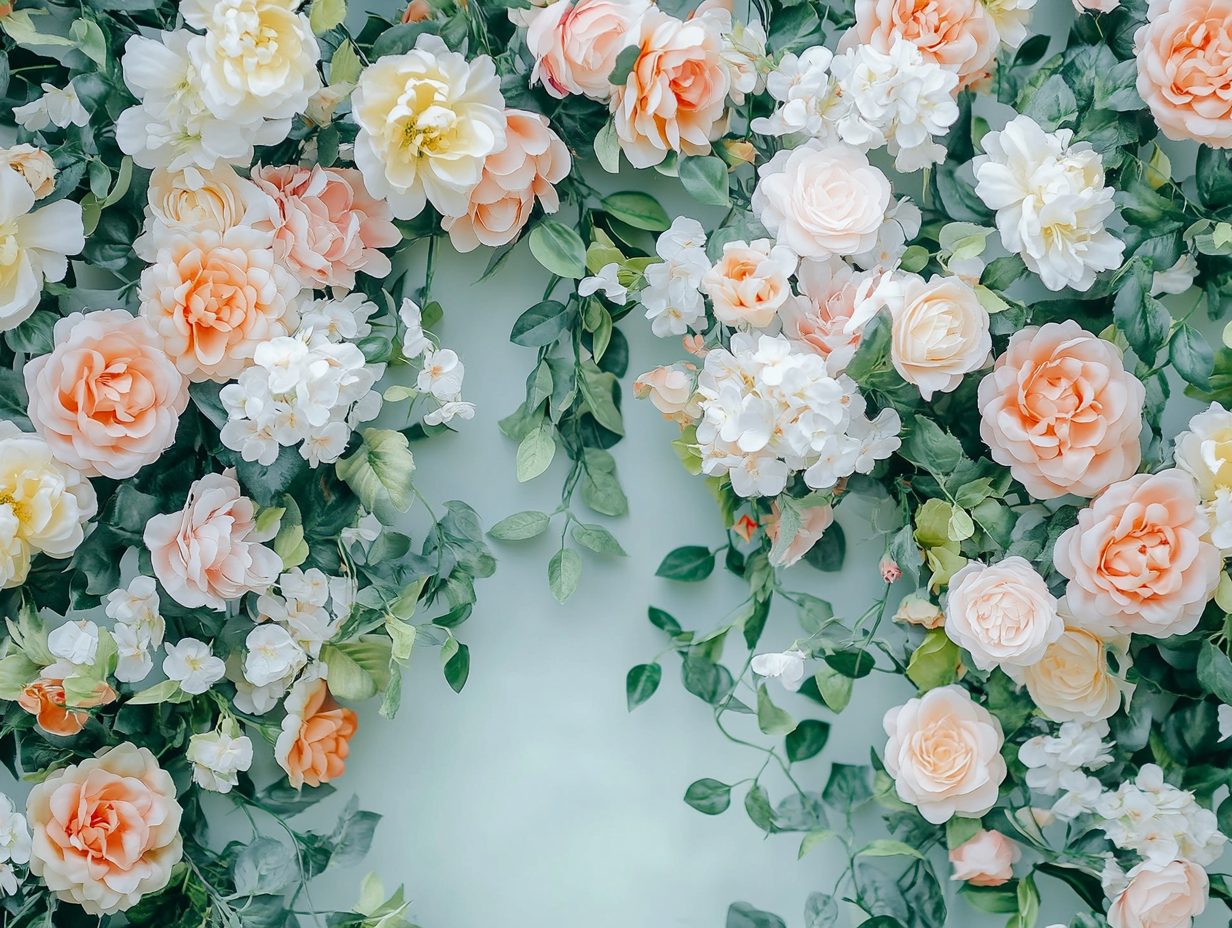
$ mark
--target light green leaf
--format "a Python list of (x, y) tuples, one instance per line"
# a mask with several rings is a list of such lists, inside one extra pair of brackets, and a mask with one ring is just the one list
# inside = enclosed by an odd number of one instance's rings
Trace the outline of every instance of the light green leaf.
[(26, 686), (40, 675), (40, 666), (29, 659), (24, 653), (15, 652), (0, 660), (0, 699), (12, 701), (17, 699)]
[(409, 509), (414, 497), (413, 479), (415, 464), (406, 436), (395, 430), (366, 429), (363, 434), (364, 442), (351, 457), (339, 460), (336, 465), (337, 475), (353, 489), (366, 509), (374, 512), (383, 501), (388, 501), (399, 511), (404, 512)]
[(983, 829), (981, 819), (961, 817), (956, 815), (946, 822), (946, 842), (948, 850), (953, 850), (961, 846), (971, 839)]
[(654, 232), (663, 231), (670, 227), (670, 220), (666, 212), (656, 199), (645, 193), (633, 191), (624, 191), (609, 195), (601, 201), (602, 208), (616, 218), (636, 228)]
[(186, 701), (192, 697), (184, 692), (177, 681), (171, 680), (166, 680), (135, 694), (126, 701), (126, 705), (152, 705), (167, 702), (178, 703)]
[(82, 18), (75, 20), (70, 27), (70, 37), (78, 48), (101, 68), (105, 67), (107, 59), (107, 47), (106, 38), (101, 28), (94, 21)]
[(391, 655), (394, 660), (405, 662), (410, 658), (417, 632), (416, 627), (408, 623), (400, 621), (391, 616), (386, 618), (386, 628), (390, 636), (392, 643)]
[(922, 860), (927, 859), (920, 851), (903, 842), (890, 839), (875, 839), (856, 852), (856, 856), (873, 857), (907, 856)]
[(727, 167), (721, 159), (715, 156), (688, 156), (679, 161), (679, 177), (687, 192), (696, 200), (707, 205), (726, 207), (730, 205)]
[(613, 120), (609, 119), (597, 135), (594, 142), (594, 149), (596, 157), (600, 164), (607, 173), (616, 174), (619, 170), (620, 155), (621, 151)]
[(759, 729), (765, 734), (773, 736), (782, 736), (794, 731), (797, 726), (796, 721), (784, 710), (774, 705), (764, 684), (757, 689), (757, 716)]
[(840, 713), (849, 704), (852, 693), (852, 679), (840, 673), (824, 662), (815, 673), (814, 677), (821, 695), (826, 704), (833, 712)]
[(550, 559), (548, 570), (550, 589), (554, 597), (559, 603), (564, 604), (576, 590), (582, 567), (581, 559), (577, 552), (567, 548), (563, 548)]
[(591, 413), (599, 424), (608, 430), (618, 435), (624, 435), (624, 429), (621, 415), (612, 398), (612, 390), (617, 384), (617, 378), (611, 373), (602, 371), (593, 361), (585, 361), (580, 366), (580, 385), (582, 394)]
[(839, 836), (837, 832), (827, 829), (808, 831), (803, 837), (798, 853), (798, 859), (802, 858), (812, 850), (821, 844), (833, 838)]
[(17, 10), (0, 19), (0, 28), (18, 44), (29, 47), (43, 45), (67, 46), (71, 47), (77, 44), (74, 40), (56, 35), (39, 32), (31, 17), (33, 13), (43, 14), (47, 11)]
[(310, 8), (309, 19), (310, 25), (314, 34), (321, 35), (344, 23), (347, 13), (347, 5), (346, 0), (313, 0)]
[(335, 50), (330, 62), (330, 84), (342, 84), (353, 83), (357, 81), (362, 70), (362, 64), (351, 41), (346, 40)]
[(523, 511), (509, 516), (496, 523), (488, 532), (489, 536), (504, 541), (519, 541), (536, 537), (546, 531), (550, 523), (550, 515), (539, 511)]
[(615, 538), (605, 527), (595, 524), (575, 523), (572, 531), (573, 539), (583, 546), (598, 554), (611, 555), (623, 557), (628, 556)]
[(556, 220), (545, 218), (532, 230), (529, 239), (531, 252), (541, 265), (557, 276), (564, 278), (579, 279), (586, 275), (585, 246), (578, 234), (571, 228)]
[(556, 445), (552, 435), (552, 426), (541, 425), (527, 434), (519, 444), (516, 457), (516, 477), (519, 482), (526, 482), (542, 474), (551, 464), (556, 451)]

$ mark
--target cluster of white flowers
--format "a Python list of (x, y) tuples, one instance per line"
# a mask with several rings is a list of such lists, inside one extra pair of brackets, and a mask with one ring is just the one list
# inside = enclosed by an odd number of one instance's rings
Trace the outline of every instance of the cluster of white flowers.
[(772, 115), (753, 120), (753, 130), (764, 134), (809, 136), (828, 144), (841, 141), (865, 151), (885, 147), (895, 156), (895, 169), (908, 173), (944, 160), (946, 151), (933, 137), (945, 135), (960, 113), (952, 95), (958, 86), (958, 75), (924, 56), (918, 46), (898, 35), (887, 53), (861, 43), (836, 56), (822, 46), (808, 49), (799, 56), (788, 53), (767, 79), (767, 88), (779, 105)]
[(424, 423), (430, 426), (448, 423), (455, 418), (472, 419), (475, 411), (474, 404), (462, 400), (461, 395), (465, 366), (453, 350), (436, 347), (424, 332), (420, 307), (411, 299), (404, 299), (398, 314), (404, 326), (402, 353), (408, 360), (421, 359), (422, 366), (417, 378), (416, 387), (419, 394), (432, 397), (438, 406), (424, 417)]
[(986, 153), (975, 158), (976, 193), (989, 208), (996, 211), (996, 222), (1004, 248), (1021, 256), (1029, 269), (1038, 275), (1048, 289), (1056, 291), (1068, 286), (1084, 292), (1094, 284), (1096, 272), (1117, 268), (1121, 264), (1124, 245), (1104, 228), (1104, 220), (1115, 211), (1113, 187), (1106, 186), (1102, 158), (1088, 143), (1070, 144), (1073, 133), (1069, 129), (1047, 134), (1030, 116), (1018, 115), (1000, 131), (989, 132), (981, 142)]
[(180, 7), (186, 24), (198, 31), (177, 30), (153, 39), (135, 34), (127, 43), (122, 64), (126, 83), (141, 103), (123, 112), (116, 123), (117, 144), (142, 167), (178, 170), (193, 164), (208, 169), (219, 162), (248, 163), (256, 145), (276, 144), (287, 136), (293, 116), (306, 110), (309, 98), (321, 88), (316, 66), (321, 54), (308, 20), (293, 0), (185, 0)]
[[(300, 454), (314, 466), (335, 461), (343, 454), (355, 426), (376, 417), (381, 408), (381, 396), (371, 389), (384, 372), (384, 364), (369, 364), (361, 350), (349, 342), (331, 340), (331, 334), (364, 324), (354, 321), (373, 312), (371, 303), (352, 308), (327, 300), (313, 304), (325, 327), (318, 329), (303, 325), (294, 336), (280, 336), (257, 345), (252, 365), (243, 371), (236, 382), (225, 386), (219, 394), (229, 417), (220, 432), (223, 445), (240, 452), (244, 459), (269, 466), (277, 458), (279, 447), (300, 445)], [(351, 322), (337, 323), (349, 315)]]
[(115, 621), (112, 632), (118, 652), (118, 658), (115, 675), (121, 682), (136, 683), (146, 678), (153, 666), (152, 653), (161, 648), (165, 634), (165, 622), (159, 612), (160, 605), (155, 580), (149, 577), (139, 576), (131, 581), (126, 589), (114, 591), (107, 596), (106, 614)]
[(1084, 773), (1083, 769), (1092, 770), (1099, 769), (1112, 761), (1112, 742), (1103, 741), (1109, 733), (1108, 722), (1101, 720), (1092, 722), (1069, 721), (1061, 724), (1056, 736), (1042, 735), (1031, 738), (1019, 748), (1019, 759), (1028, 769), (1026, 781), (1030, 788), (1047, 795), (1063, 794), (1054, 805), (1052, 813), (1063, 819), (1070, 819), (1091, 810), (1093, 803), (1104, 791), (1099, 780)]
[(1117, 847), (1134, 851), (1153, 864), (1166, 864), (1180, 857), (1205, 867), (1220, 857), (1227, 839), (1219, 830), (1215, 813), (1198, 805), (1192, 793), (1165, 782), (1161, 768), (1152, 763), (1142, 767), (1134, 781), (1122, 783), (1116, 791), (1107, 791), (1095, 802), (1093, 811), (1102, 820), (1098, 825)]
[(221, 793), (228, 793), (238, 782), (238, 774), (249, 769), (253, 758), (253, 748), (250, 738), (239, 733), (239, 725), (232, 716), (224, 716), (215, 730), (205, 733), (197, 733), (191, 737), (186, 754), (187, 758), (193, 765), (193, 779), (201, 788)]
[(0, 794), (0, 895), (14, 895), (18, 890), (20, 880), (16, 867), (27, 864), (31, 859), (32, 842), (25, 816), (16, 810), (14, 803), (6, 794)]
[(705, 303), (699, 288), (711, 265), (705, 249), (706, 236), (700, 222), (686, 217), (679, 217), (657, 239), (656, 250), (663, 262), (650, 265), (644, 271), (645, 287), (640, 293), (639, 298), (646, 311), (645, 316), (652, 321), (652, 330), (658, 337), (680, 336), (705, 317)]
[(707, 354), (697, 387), (700, 416), (696, 434), (705, 474), (730, 476), (734, 492), (741, 496), (775, 496), (783, 490), (792, 472), (803, 471), (805, 484), (814, 489), (827, 489), (854, 472), (866, 473), (899, 447), (900, 418), (888, 407), (870, 421), (865, 414), (865, 402), (854, 382), (845, 375), (831, 376), (822, 357), (803, 350), (782, 336), (733, 334), (730, 349), (714, 349)]

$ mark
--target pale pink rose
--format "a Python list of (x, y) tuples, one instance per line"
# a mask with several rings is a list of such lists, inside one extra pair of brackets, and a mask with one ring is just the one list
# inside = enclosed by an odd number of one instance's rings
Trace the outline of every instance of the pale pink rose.
[(1117, 347), (1084, 331), (1074, 320), (1021, 329), (1011, 337), (1006, 351), (980, 383), (977, 401), (982, 414), (981, 435), (996, 462), (1009, 467), (1013, 475), (1037, 499), (1052, 499), (1069, 493), (1090, 497), (1136, 471), (1142, 457), (1139, 444), (1145, 388), (1124, 366)]
[(711, 297), (715, 316), (719, 322), (733, 327), (743, 325), (760, 328), (770, 325), (781, 308), (789, 301), (795, 300), (789, 279), (796, 268), (797, 257), (788, 249), (780, 245), (773, 245), (767, 238), (750, 242), (736, 241), (725, 243), (720, 259), (702, 278), (701, 290)]
[(164, 349), (193, 382), (208, 380), (223, 382), (236, 376), (247, 366), (259, 343), (294, 332), (298, 324), (297, 296), (301, 286), (274, 258), (272, 234), (237, 225), (220, 234), (210, 230), (180, 237), (158, 251), (157, 262), (143, 271), (138, 291), (141, 315), (148, 319), (163, 340)]
[(1135, 49), (1138, 68), (1137, 89), (1165, 136), (1174, 140), (1195, 140), (1216, 148), (1232, 148), (1232, 0), (1150, 0), (1147, 12), (1147, 23), (1135, 33)]
[(259, 542), (270, 540), (277, 531), (277, 523), (266, 533), (257, 532), (255, 519), (256, 508), (251, 500), (243, 496), (231, 470), (221, 474), (208, 474), (192, 484), (183, 511), (158, 515), (150, 519), (144, 531), (144, 541), (151, 554), (154, 574), (175, 601), (189, 608), (206, 607), (221, 611), (225, 609), (228, 601), (237, 599), (248, 592), (266, 592), (282, 571), (282, 560), (274, 551)]
[(183, 857), (179, 827), (182, 811), (176, 800), (176, 785), (149, 750), (125, 743), (84, 761), (53, 771), (46, 779), (32, 788), (25, 807), (32, 838), (30, 869), (62, 900), (80, 905), (89, 915), (101, 916), (127, 910), (147, 895), (163, 889), (170, 880), (172, 869)]
[(572, 95), (584, 95), (599, 101), (607, 101), (613, 91), (608, 79), (621, 51), (637, 28), (641, 17), (652, 6), (645, 0), (582, 0), (575, 4), (568, 0), (559, 0), (539, 10), (528, 11), (529, 25), (526, 37), (527, 47), (536, 60), (530, 84), (541, 83), (550, 95), (559, 99)]
[(855, 0), (856, 23), (843, 37), (839, 45), (840, 52), (859, 44), (869, 44), (882, 53), (890, 52), (896, 36), (900, 36), (916, 45), (929, 58), (960, 77), (960, 87), (966, 87), (989, 74), (1001, 41), (995, 25), (982, 0)]
[(857, 271), (846, 262), (834, 257), (825, 260), (807, 259), (801, 262), (797, 275), (802, 294), (795, 299), (786, 301), (779, 313), (783, 323), (783, 335), (827, 360), (827, 367), (833, 376), (844, 371), (858, 349), (864, 324), (855, 319), (857, 308), (872, 293), (877, 277), (874, 273)]
[(899, 798), (916, 806), (924, 818), (934, 824), (944, 823), (956, 814), (976, 818), (988, 812), (998, 800), (999, 787), (1008, 772), (1000, 751), (1004, 739), (999, 722), (984, 707), (974, 702), (966, 689), (956, 684), (935, 688), (887, 712), (882, 723), (889, 738), (884, 760), (887, 771), (894, 777)]
[(680, 365), (674, 365), (670, 367), (661, 367), (642, 374), (635, 381), (633, 387), (635, 396), (640, 399), (649, 398), (654, 406), (667, 417), (677, 417), (684, 412), (694, 392), (696, 374)]
[(1012, 865), (1021, 859), (1021, 851), (1017, 844), (997, 831), (980, 830), (976, 835), (960, 846), (949, 851), (949, 859), (953, 866), (952, 881), (964, 881), (977, 886), (996, 886), (1004, 884), (1013, 878)]
[(282, 166), (254, 167), (251, 178), (276, 204), (269, 219), (253, 222), (254, 228), (274, 233), (274, 254), (305, 288), (354, 287), (356, 272), (361, 270), (375, 278), (384, 278), (391, 273), (391, 260), (378, 249), (400, 245), (403, 236), (393, 224), (388, 203), (369, 196), (358, 170), (342, 168)]
[(1161, 867), (1144, 862), (1129, 871), (1130, 884), (1112, 903), (1107, 916), (1110, 928), (1189, 928), (1194, 917), (1205, 910), (1209, 888), (1209, 880), (1203, 868), (1184, 859), (1177, 859)]
[(688, 155), (709, 154), (711, 141), (725, 132), (724, 112), (731, 79), (722, 59), (722, 40), (718, 29), (710, 16), (682, 22), (653, 7), (641, 17), (637, 32), (629, 37), (641, 51), (624, 84), (613, 88), (610, 106), (621, 147), (633, 167), (644, 168), (661, 163), (670, 151)]
[(945, 630), (948, 637), (970, 653), (975, 666), (982, 670), (990, 670), (997, 666), (1026, 667), (1041, 659), (1047, 646), (1061, 637), (1064, 627), (1058, 612), (1058, 604), (1045, 582), (1028, 560), (1012, 555), (990, 566), (973, 560), (950, 577), (945, 612)]
[(174, 442), (179, 419), (188, 402), (187, 380), (163, 350), (161, 340), (145, 318), (135, 317), (123, 310), (104, 310), (84, 314), (76, 313), (57, 321), (54, 330), (55, 350), (27, 362), (24, 373), (29, 402), (29, 416), (37, 432), (44, 438), (56, 459), (71, 466), (84, 475), (124, 479), (156, 460)]
[(870, 163), (864, 153), (842, 142), (824, 148), (816, 140), (793, 149), (781, 151), (759, 169), (760, 179), (752, 198), (752, 210), (777, 240), (802, 258), (821, 258), (852, 256), (871, 250), (876, 244), (891, 198), (891, 187), (885, 175)]
[(1055, 568), (1068, 579), (1067, 594), (1068, 608), (1088, 626), (1161, 638), (1193, 631), (1219, 582), (1223, 562), (1218, 548), (1203, 539), (1210, 528), (1190, 475), (1171, 468), (1157, 474), (1140, 474), (1111, 486), (1078, 515), (1078, 523), (1059, 537), (1054, 550)]
[(1078, 13), (1090, 12), (1107, 13), (1112, 11), (1120, 6), (1120, 0), (1073, 0), (1073, 6)]
[[(833, 523), (834, 519), (833, 507), (829, 504), (801, 508), (801, 521), (796, 535), (773, 564), (779, 567), (790, 567), (802, 559)], [(772, 514), (764, 523), (765, 530), (772, 542), (777, 542), (779, 525), (780, 511), (776, 501), (772, 506)]]
[(53, 192), (58, 171), (51, 156), (45, 151), (28, 144), (18, 144), (8, 148), (0, 148), (0, 164), (6, 164), (16, 170), (27, 181), (36, 198), (42, 198)]
[(450, 235), (451, 241), (457, 251), (468, 252), (481, 245), (498, 247), (515, 240), (532, 213), (536, 197), (546, 213), (555, 213), (559, 208), (559, 198), (554, 186), (567, 176), (571, 168), (571, 159), (567, 148), (542, 115), (515, 109), (507, 109), (506, 147), (486, 157), (482, 181), (471, 191), (468, 213), (460, 217), (445, 217), (441, 225)]

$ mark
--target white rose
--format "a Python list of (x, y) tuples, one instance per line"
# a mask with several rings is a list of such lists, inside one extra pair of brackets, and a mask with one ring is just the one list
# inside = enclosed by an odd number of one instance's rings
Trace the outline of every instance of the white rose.
[(1232, 474), (1232, 413), (1214, 401), (1207, 410), (1190, 418), (1189, 429), (1176, 435), (1174, 455), (1176, 466), (1191, 476), (1212, 524), (1210, 540), (1227, 554), (1232, 550)]
[(506, 121), (503, 98), (492, 58), (482, 55), (469, 62), (464, 56), (450, 50), (438, 36), (421, 34), (414, 49), (401, 55), (382, 57), (363, 71), (351, 99), (353, 116), (361, 128), (355, 142), (355, 160), (371, 196), (389, 201), (394, 217), (408, 220), (418, 215), (428, 201), (447, 218), (468, 215), (471, 190), (481, 181), (486, 156), (504, 148)]
[(924, 818), (934, 824), (944, 823), (956, 814), (968, 817), (979, 817), (989, 811), (997, 801), (1000, 784), (1006, 776), (1006, 764), (1000, 754), (1003, 738), (999, 722), (982, 706), (974, 702), (964, 687), (953, 685), (936, 688), (885, 714), (883, 725), (889, 739), (885, 751), (885, 768), (895, 778), (898, 797), (916, 806)]
[(1177, 859), (1163, 866), (1141, 863), (1128, 872), (1129, 886), (1113, 901), (1107, 916), (1110, 928), (1189, 928), (1194, 917), (1205, 910), (1210, 881), (1202, 867), (1183, 859)]
[(62, 199), (32, 212), (36, 196), (22, 174), (9, 165), (0, 165), (0, 331), (12, 329), (26, 320), (38, 306), (45, 280), (61, 281), (68, 269), (67, 255), (77, 255), (85, 245), (81, 205), (69, 199)]
[(66, 622), (49, 633), (47, 639), (48, 649), (55, 657), (66, 660), (75, 665), (86, 666), (93, 665), (99, 645), (99, 627), (92, 621), (84, 620), (79, 622)]
[(989, 566), (976, 562), (969, 563), (951, 577), (945, 610), (945, 631), (949, 638), (970, 653), (977, 669), (990, 670), (996, 666), (1027, 667), (1042, 659), (1048, 645), (1057, 640), (1064, 630), (1057, 603), (1043, 579), (1029, 562), (1021, 557), (1013, 556)]

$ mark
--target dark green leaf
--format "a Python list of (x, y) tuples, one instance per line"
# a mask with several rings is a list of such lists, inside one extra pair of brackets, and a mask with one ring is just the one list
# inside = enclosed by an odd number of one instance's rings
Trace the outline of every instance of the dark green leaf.
[(1170, 341), (1169, 355), (1171, 363), (1184, 380), (1201, 390), (1210, 390), (1210, 378), (1214, 368), (1214, 352), (1204, 337), (1193, 327), (1187, 323), (1182, 323), (1176, 329)]
[(627, 710), (631, 711), (651, 697), (657, 689), (661, 681), (662, 675), (662, 667), (657, 663), (636, 665), (628, 673), (626, 679)]
[(686, 191), (698, 202), (708, 205), (726, 207), (730, 205), (727, 167), (721, 159), (715, 156), (687, 156), (679, 162), (679, 178)]
[(648, 608), (648, 614), (650, 622), (656, 627), (671, 635), (676, 635), (681, 633), (682, 629), (677, 620), (665, 611), (656, 607), (652, 606)]
[(709, 778), (703, 778), (692, 783), (688, 788), (684, 797), (685, 802), (695, 809), (709, 815), (718, 815), (730, 807), (731, 787), (717, 780)]
[(556, 301), (547, 300), (533, 306), (521, 314), (515, 323), (510, 335), (510, 342), (525, 347), (542, 347), (552, 343), (568, 330), (574, 318), (574, 314), (571, 308)]
[(683, 582), (698, 582), (706, 579), (712, 573), (715, 563), (714, 555), (708, 548), (700, 546), (685, 546), (673, 550), (663, 559), (656, 572), (656, 576)]
[(842, 570), (846, 551), (846, 538), (841, 526), (836, 521), (826, 529), (821, 538), (816, 541), (805, 554), (804, 560), (814, 568), (824, 572), (837, 572)]
[(1225, 653), (1208, 640), (1204, 640), (1199, 650), (1196, 669), (1198, 681), (1206, 692), (1211, 693), (1224, 704), (1232, 704), (1232, 662)]
[(726, 928), (786, 928), (786, 923), (776, 915), (760, 910), (745, 902), (734, 902), (729, 908), (726, 920)]
[(464, 686), (469, 675), (469, 647), (459, 642), (457, 651), (448, 659), (443, 668), (445, 679), (453, 690), (460, 693)]
[(669, 228), (671, 222), (666, 212), (656, 199), (647, 194), (634, 191), (624, 191), (605, 196), (601, 202), (603, 209), (616, 218), (638, 229), (654, 232), (662, 231)]
[(859, 679), (870, 674), (875, 664), (875, 658), (868, 652), (864, 650), (852, 649), (825, 655), (824, 659), (829, 666), (842, 675), (851, 679)]
[(871, 768), (866, 765), (851, 765), (835, 763), (832, 767), (828, 782), (823, 792), (824, 801), (833, 808), (846, 812), (865, 803), (872, 798), (871, 779)]
[(760, 783), (754, 783), (746, 795), (744, 801), (744, 808), (750, 820), (762, 830), (768, 833), (776, 832), (775, 814), (766, 790)]
[(809, 759), (820, 753), (828, 740), (830, 729), (829, 723), (813, 719), (807, 719), (800, 722), (794, 730), (785, 737), (785, 748), (788, 759), (793, 763)]
[(1232, 203), (1232, 164), (1229, 160), (1232, 156), (1227, 149), (1216, 149), (1202, 144), (1198, 152), (1196, 168), (1196, 179), (1199, 196), (1204, 206), (1214, 210), (1226, 210)]
[(641, 53), (640, 45), (634, 44), (623, 49), (618, 56), (608, 77), (609, 85), (620, 86), (625, 84)]

